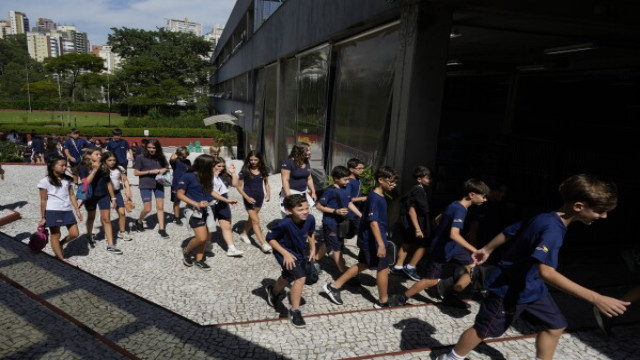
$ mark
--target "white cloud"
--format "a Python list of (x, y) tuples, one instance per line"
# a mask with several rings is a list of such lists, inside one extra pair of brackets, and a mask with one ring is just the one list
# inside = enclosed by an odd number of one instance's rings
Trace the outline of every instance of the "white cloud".
[(187, 2), (174, 0), (95, 0), (91, 1), (83, 0), (16, 0), (12, 1), (2, 0), (0, 4), (0, 19), (7, 20), (9, 10), (14, 10), (26, 13), (32, 28), (39, 18), (48, 18), (62, 25), (76, 25), (80, 31), (87, 32), (91, 45), (105, 44), (112, 27), (118, 28), (123, 27), (150, 30), (166, 26), (166, 18), (181, 19), (187, 18), (191, 21), (202, 23), (204, 31), (208, 31), (214, 24), (225, 24), (236, 1), (232, 0), (191, 0)]

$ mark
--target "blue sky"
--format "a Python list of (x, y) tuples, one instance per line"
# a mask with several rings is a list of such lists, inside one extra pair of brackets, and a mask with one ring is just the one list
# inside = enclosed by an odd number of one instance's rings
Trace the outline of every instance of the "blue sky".
[(166, 26), (165, 18), (180, 19), (187, 18), (191, 21), (201, 23), (206, 34), (214, 24), (225, 24), (236, 1), (230, 0), (94, 0), (0, 0), (0, 20), (9, 20), (9, 10), (20, 11), (27, 14), (32, 28), (39, 18), (48, 18), (61, 25), (75, 25), (79, 30), (88, 34), (91, 45), (100, 45), (105, 44), (112, 27), (119, 28), (123, 27), (150, 30)]

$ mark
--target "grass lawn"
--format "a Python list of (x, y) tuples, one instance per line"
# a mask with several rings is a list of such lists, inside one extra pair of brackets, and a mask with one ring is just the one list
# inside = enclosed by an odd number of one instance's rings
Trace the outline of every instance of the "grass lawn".
[[(18, 111), (4, 110), (0, 112), (0, 125), (12, 123), (25, 125), (31, 123), (44, 124), (61, 124), (61, 113), (58, 111), (35, 111), (30, 113), (27, 111)], [(105, 126), (109, 126), (109, 115), (105, 113), (63, 112), (63, 120), (66, 125), (70, 121), (72, 127)], [(111, 126), (121, 126), (126, 117), (112, 113), (110, 117), (110, 122)]]

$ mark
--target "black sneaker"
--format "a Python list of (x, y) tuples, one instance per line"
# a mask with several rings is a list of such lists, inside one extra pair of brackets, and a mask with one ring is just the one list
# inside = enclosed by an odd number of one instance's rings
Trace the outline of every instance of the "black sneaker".
[(161, 237), (164, 238), (169, 238), (169, 236), (165, 229), (160, 229), (158, 232)]
[(382, 303), (378, 300), (374, 303), (374, 309), (380, 309), (390, 307), (389, 302), (389, 301)]
[(273, 286), (271, 285), (266, 285), (264, 288), (265, 291), (267, 296), (266, 297), (267, 303), (274, 308), (277, 302), (278, 298), (277, 296), (273, 294)]
[(441, 300), (445, 298), (450, 294), (454, 284), (454, 280), (453, 277), (451, 277), (444, 279), (440, 279), (436, 286), (436, 290), (434, 293), (438, 299), (442, 299)]
[(199, 261), (195, 261), (195, 263), (196, 267), (204, 271), (211, 271), (211, 267), (206, 263), (204, 259), (203, 259)]
[(190, 267), (194, 265), (195, 260), (192, 254), (190, 253), (183, 252), (183, 263), (185, 266)]
[(124, 253), (119, 249), (117, 248), (113, 245), (109, 246), (107, 246), (107, 251), (118, 255), (122, 255)]
[(135, 230), (139, 232), (143, 232), (145, 231), (144, 227), (144, 223), (142, 221), (136, 220), (135, 225)]
[(339, 305), (343, 305), (343, 301), (341, 300), (340, 291), (341, 290), (334, 288), (330, 283), (326, 283), (323, 289), (326, 293), (332, 302)]
[(408, 298), (403, 294), (399, 294), (397, 295), (393, 295), (390, 297), (388, 302), (390, 306), (403, 306), (407, 304)]
[(467, 303), (460, 299), (457, 294), (451, 294), (447, 296), (442, 300), (442, 305), (459, 309), (467, 310), (469, 308), (468, 307)]
[(298, 328), (303, 328), (307, 325), (303, 318), (300, 310), (298, 310), (290, 309), (289, 313), (289, 317), (293, 325)]
[(176, 218), (175, 220), (175, 224), (179, 226), (182, 226), (184, 224), (181, 219), (182, 218)]

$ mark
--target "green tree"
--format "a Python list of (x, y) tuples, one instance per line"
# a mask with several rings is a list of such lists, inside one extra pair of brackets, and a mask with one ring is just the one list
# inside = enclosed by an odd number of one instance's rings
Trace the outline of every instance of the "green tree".
[[(33, 100), (50, 101), (54, 101), (58, 99), (57, 85), (49, 80), (41, 80), (43, 81), (30, 82), (30, 91), (32, 99)], [(24, 85), (21, 90), (26, 91), (26, 85)]]
[(29, 82), (39, 81), (45, 78), (41, 64), (30, 58), (27, 48), (25, 34), (19, 35), (10, 35), (0, 40), (0, 98), (6, 99), (27, 100), (27, 94), (26, 84), (28, 77)]
[(60, 77), (60, 80), (65, 82), (67, 95), (71, 102), (75, 102), (75, 98), (78, 79), (81, 74), (88, 72), (98, 73), (104, 69), (104, 59), (95, 56), (91, 54), (81, 53), (71, 53), (57, 57), (45, 59), (44, 65), (45, 70)]

